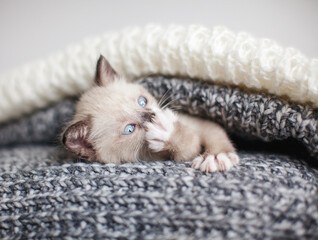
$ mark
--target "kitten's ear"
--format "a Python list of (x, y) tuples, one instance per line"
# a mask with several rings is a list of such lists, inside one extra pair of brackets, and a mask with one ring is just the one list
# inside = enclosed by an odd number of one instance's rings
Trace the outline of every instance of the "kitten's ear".
[(109, 83), (114, 81), (118, 76), (117, 72), (114, 70), (110, 64), (103, 55), (100, 55), (100, 57), (97, 63), (96, 70), (95, 83), (99, 86), (105, 86)]
[(67, 127), (63, 134), (62, 139), (62, 141), (66, 148), (76, 154), (82, 157), (90, 160), (91, 159), (95, 157), (95, 152), (91, 144), (88, 139), (90, 133), (90, 129), (88, 121), (80, 121), (78, 122), (73, 124)]

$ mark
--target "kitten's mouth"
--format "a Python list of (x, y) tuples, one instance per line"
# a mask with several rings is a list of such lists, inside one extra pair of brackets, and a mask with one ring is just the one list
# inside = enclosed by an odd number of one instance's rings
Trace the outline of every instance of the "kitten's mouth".
[[(165, 143), (164, 142), (164, 141), (160, 139), (154, 138), (156, 139), (152, 139), (152, 141), (159, 142)], [(149, 143), (148, 142), (148, 144), (149, 144)]]

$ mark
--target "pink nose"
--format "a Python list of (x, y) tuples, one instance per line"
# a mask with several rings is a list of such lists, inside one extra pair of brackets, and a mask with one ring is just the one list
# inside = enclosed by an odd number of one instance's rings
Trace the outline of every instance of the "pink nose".
[(156, 116), (154, 112), (150, 111), (146, 111), (141, 113), (141, 117), (143, 122), (152, 122), (155, 117)]

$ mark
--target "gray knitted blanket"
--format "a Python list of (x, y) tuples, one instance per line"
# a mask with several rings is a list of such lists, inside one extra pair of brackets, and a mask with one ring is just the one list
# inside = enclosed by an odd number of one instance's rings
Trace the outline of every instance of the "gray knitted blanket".
[(47, 146), (31, 145), (0, 150), (0, 206), (1, 210), (0, 223), (0, 239), (44, 239), (51, 238), (112, 239), (116, 238), (127, 239), (318, 239), (318, 171), (309, 167), (302, 160), (287, 156), (274, 154), (263, 154), (255, 152), (240, 152), (241, 163), (228, 172), (211, 174), (206, 174), (193, 170), (186, 164), (175, 163), (170, 161), (119, 165), (76, 162), (58, 152), (55, 147)]
[(57, 143), (57, 135), (66, 121), (70, 119), (74, 111), (74, 100), (66, 100), (56, 105), (0, 127), (0, 200), (0, 239), (45, 239), (50, 238), (119, 239), (318, 239), (318, 170), (309, 166), (307, 152), (313, 156), (312, 161), (317, 162), (317, 113), (308, 107), (290, 104), (284, 101), (261, 94), (246, 93), (240, 89), (207, 84), (185, 80), (157, 77), (141, 79), (141, 83), (158, 98), (169, 89), (170, 100), (175, 100), (173, 107), (215, 120), (240, 137), (236, 144), (240, 146), (242, 139), (256, 138), (269, 141), (293, 138), (300, 143), (279, 145), (279, 152), (271, 146), (248, 141), (244, 148), (239, 148), (241, 163), (230, 171), (222, 173), (207, 174), (195, 171), (189, 167), (189, 163), (159, 162), (116, 165), (82, 162), (52, 144)]
[[(210, 119), (224, 126), (228, 132), (240, 137), (251, 139), (255, 138), (267, 141), (282, 140), (292, 138), (303, 144), (308, 150), (309, 154), (317, 158), (318, 156), (318, 111), (306, 106), (299, 104), (291, 104), (276, 97), (270, 96), (264, 94), (245, 92), (238, 88), (214, 85), (191, 80), (187, 80), (175, 78), (157, 77), (147, 77), (139, 80), (139, 83), (147, 89), (159, 100), (163, 95), (168, 97), (167, 101), (171, 101), (170, 107), (186, 112), (192, 115)], [(58, 135), (67, 121), (71, 120), (75, 107), (76, 100), (64, 100), (56, 105), (38, 112), (32, 114), (15, 122), (0, 126), (0, 145), (4, 145), (30, 143), (54, 143), (58, 144), (59, 137)]]

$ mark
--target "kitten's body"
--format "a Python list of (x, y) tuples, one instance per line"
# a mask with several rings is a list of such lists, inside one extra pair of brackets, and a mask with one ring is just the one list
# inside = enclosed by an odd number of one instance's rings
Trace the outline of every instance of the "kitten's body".
[(129, 83), (113, 70), (105, 58), (101, 56), (97, 65), (97, 72), (94, 87), (83, 95), (78, 103), (75, 116), (73, 120), (63, 133), (63, 143), (70, 150), (78, 155), (91, 161), (97, 161), (107, 163), (112, 163), (132, 162), (140, 160), (161, 160), (172, 159), (176, 161), (192, 161), (192, 167), (208, 172), (229, 169), (240, 160), (226, 133), (221, 127), (213, 122), (180, 114), (176, 114), (167, 108), (162, 109), (154, 98), (142, 87), (137, 84)]

